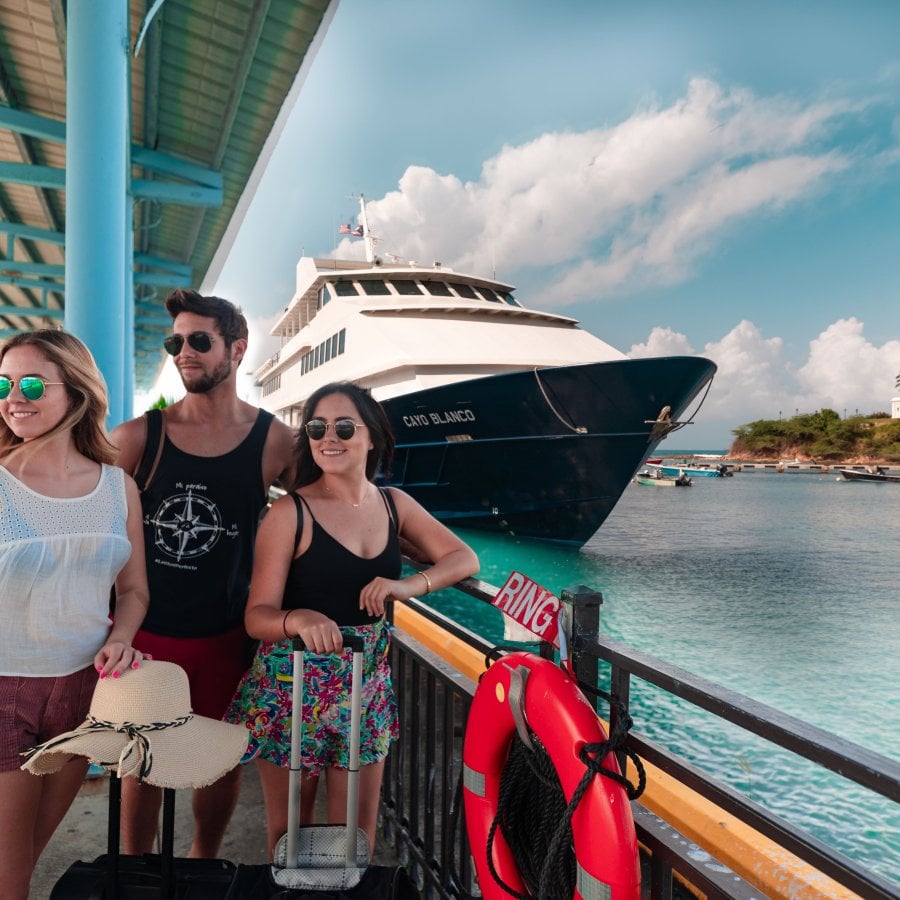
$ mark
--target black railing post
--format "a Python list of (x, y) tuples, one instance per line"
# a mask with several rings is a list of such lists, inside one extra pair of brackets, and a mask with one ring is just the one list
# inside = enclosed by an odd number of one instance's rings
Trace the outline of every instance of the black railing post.
[(560, 600), (568, 609), (569, 632), (565, 637), (577, 680), (596, 688), (598, 683), (598, 658), (596, 653), (583, 652), (586, 641), (596, 643), (599, 633), (599, 611), (603, 601), (601, 593), (584, 585), (576, 585), (562, 590)]

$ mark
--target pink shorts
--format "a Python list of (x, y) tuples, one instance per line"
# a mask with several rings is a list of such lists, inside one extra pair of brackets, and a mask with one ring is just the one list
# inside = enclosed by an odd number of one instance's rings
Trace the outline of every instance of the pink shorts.
[(189, 679), (193, 713), (218, 720), (222, 719), (240, 681), (249, 664), (247, 635), (243, 628), (239, 627), (223, 634), (205, 638), (180, 638), (157, 635), (143, 630), (138, 631), (131, 644), (143, 653), (148, 653), (155, 659), (173, 662), (185, 669)]
[(22, 752), (38, 744), (79, 727), (86, 720), (98, 676), (97, 672), (92, 665), (71, 675), (59, 677), (38, 677), (0, 676), (0, 771), (5, 772), (18, 770), (25, 760)]

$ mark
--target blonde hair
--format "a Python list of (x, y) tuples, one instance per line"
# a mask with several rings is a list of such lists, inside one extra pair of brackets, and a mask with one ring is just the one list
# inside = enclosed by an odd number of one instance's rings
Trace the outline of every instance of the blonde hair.
[[(71, 430), (75, 448), (86, 457), (98, 463), (114, 463), (118, 456), (118, 450), (108, 439), (105, 424), (108, 408), (106, 385), (91, 353), (82, 341), (73, 335), (60, 330), (44, 329), (12, 336), (0, 349), (0, 367), (7, 352), (15, 347), (32, 346), (60, 369), (62, 381), (69, 400), (69, 408), (65, 417), (45, 435), (28, 442), (27, 451), (29, 455), (63, 432)], [(0, 418), (0, 459), (5, 459), (25, 449), (25, 443), (14, 434), (4, 421)]]

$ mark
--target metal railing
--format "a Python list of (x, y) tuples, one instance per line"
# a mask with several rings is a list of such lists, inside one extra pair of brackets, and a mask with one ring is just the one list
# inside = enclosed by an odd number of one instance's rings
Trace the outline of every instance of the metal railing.
[[(475, 685), (438, 656), (397, 630), (392, 649), (393, 679), (400, 709), (401, 735), (386, 762), (381, 808), (384, 834), (410, 869), (420, 890), (427, 898), (479, 896), (465, 831), (460, 776), (465, 723)], [(561, 591), (561, 600), (571, 608), (569, 644), (576, 676), (584, 684), (597, 685), (600, 675), (627, 710), (633, 677), (639, 678), (676, 697), (809, 760), (894, 801), (900, 801), (900, 765), (894, 761), (623, 644), (599, 636), (600, 594), (583, 586)], [(640, 734), (630, 732), (626, 745), (644, 759), (851, 891), (869, 898), (897, 898), (897, 887)], [(645, 897), (678, 897), (683, 881), (710, 897), (761, 897), (761, 893), (716, 860), (697, 860), (696, 847), (636, 801), (632, 805), (639, 842), (645, 850), (642, 861)], [(487, 655), (494, 645), (420, 602), (410, 601), (418, 613)], [(466, 579), (455, 588), (489, 603), (498, 589), (476, 579)], [(541, 646), (542, 655), (550, 655), (550, 645)]]

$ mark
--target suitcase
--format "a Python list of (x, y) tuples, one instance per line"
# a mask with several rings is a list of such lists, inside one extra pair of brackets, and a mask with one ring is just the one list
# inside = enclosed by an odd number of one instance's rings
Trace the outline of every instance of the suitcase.
[(298, 826), (301, 776), (303, 661), (304, 646), (300, 637), (293, 640), (293, 669), (291, 751), (288, 805), (288, 832), (277, 842), (272, 865), (238, 866), (227, 899), (232, 900), (300, 900), (307, 898), (338, 900), (354, 898), (358, 900), (418, 900), (419, 895), (404, 867), (370, 866), (368, 837), (358, 825), (359, 753), (360, 740), (363, 639), (355, 635), (346, 635), (343, 644), (352, 650), (351, 725), (347, 796), (347, 825)]
[(138, 856), (122, 856), (119, 851), (121, 796), (121, 781), (113, 772), (110, 776), (109, 793), (108, 852), (90, 862), (78, 861), (72, 864), (54, 885), (49, 900), (162, 900), (222, 900), (230, 889), (237, 868), (230, 862), (218, 859), (174, 858), (174, 833), (175, 791), (171, 788), (163, 788), (163, 820), (161, 853)]

